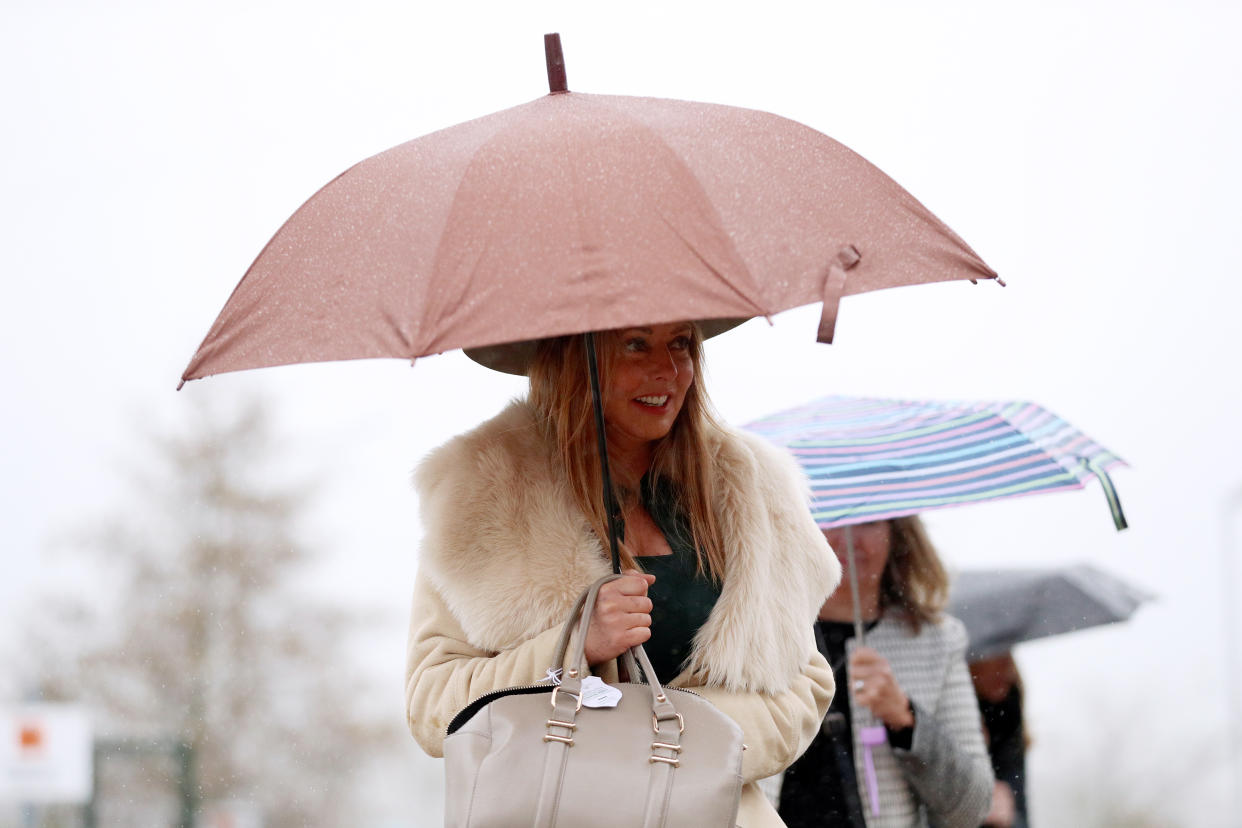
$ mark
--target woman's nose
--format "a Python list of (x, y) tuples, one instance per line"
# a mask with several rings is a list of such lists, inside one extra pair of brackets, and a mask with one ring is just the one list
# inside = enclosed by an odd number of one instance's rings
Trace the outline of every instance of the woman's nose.
[(652, 365), (650, 369), (654, 379), (675, 379), (679, 373), (675, 358), (670, 349), (666, 348), (652, 349), (651, 356)]

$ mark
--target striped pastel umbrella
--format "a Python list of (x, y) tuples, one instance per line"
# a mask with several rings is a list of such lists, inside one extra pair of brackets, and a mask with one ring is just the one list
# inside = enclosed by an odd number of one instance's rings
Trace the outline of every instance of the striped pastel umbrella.
[(746, 428), (790, 449), (811, 480), (813, 515), (822, 529), (914, 514), (939, 508), (1084, 487), (1091, 478), (1101, 481), (1117, 530), (1127, 525), (1108, 470), (1125, 462), (1053, 413), (1029, 401), (963, 402), (900, 400), (831, 396), (754, 421)]
[[(851, 525), (920, 513), (932, 509), (1082, 487), (1092, 478), (1101, 480), (1117, 530), (1127, 527), (1118, 497), (1107, 471), (1124, 461), (1048, 410), (1029, 402), (950, 402), (878, 399), (831, 396), (754, 421), (746, 428), (790, 449), (810, 479), (813, 515), (821, 528), (845, 527), (845, 549), (854, 614), (855, 642), (865, 644)], [(879, 814), (878, 788), (871, 757), (872, 747), (886, 741), (886, 729), (869, 717), (861, 730), (864, 771), (872, 814)]]

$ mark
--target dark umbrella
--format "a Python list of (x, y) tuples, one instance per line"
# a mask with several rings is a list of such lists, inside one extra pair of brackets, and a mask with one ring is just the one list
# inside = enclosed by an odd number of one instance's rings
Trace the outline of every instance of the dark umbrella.
[(957, 575), (952, 585), (949, 612), (965, 624), (970, 640), (968, 660), (974, 661), (1002, 654), (1022, 642), (1128, 620), (1140, 605), (1152, 599), (1153, 595), (1093, 566), (1082, 564), (1058, 568), (964, 570)]

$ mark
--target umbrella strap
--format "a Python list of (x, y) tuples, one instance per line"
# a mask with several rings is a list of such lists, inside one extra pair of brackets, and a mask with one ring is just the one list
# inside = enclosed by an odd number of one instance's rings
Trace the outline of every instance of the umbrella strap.
[(609, 537), (609, 546), (613, 571), (616, 575), (621, 573), (618, 538), (619, 532), (612, 484), (609, 466), (604, 417), (601, 396), (594, 332), (584, 333), (597, 437), (597, 448), (599, 457), (602, 482), (602, 490)]
[(1083, 465), (1098, 478), (1101, 483), (1117, 532), (1129, 527), (1124, 515), (1116, 488), (1106, 470), (1096, 462), (1087, 458), (1080, 458)]
[(824, 274), (823, 301), (820, 321), (817, 334), (817, 342), (832, 344), (840, 300), (845, 290), (846, 271), (857, 265), (861, 257), (856, 247), (846, 244), (830, 263)]
[(887, 731), (883, 725), (872, 725), (860, 729), (859, 741), (863, 749), (863, 761), (865, 782), (867, 787), (872, 816), (880, 816), (880, 801), (877, 775), (873, 757), (873, 748), (883, 744), (887, 741)]

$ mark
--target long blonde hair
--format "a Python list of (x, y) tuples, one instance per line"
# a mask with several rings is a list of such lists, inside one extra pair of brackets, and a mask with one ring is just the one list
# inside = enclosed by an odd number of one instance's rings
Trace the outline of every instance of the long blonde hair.
[(949, 586), (948, 574), (927, 534), (920, 518), (916, 515), (889, 519), (890, 541), (888, 560), (880, 584), (880, 604), (885, 609), (899, 609), (907, 622), (917, 633), (922, 624), (935, 621), (943, 610), (948, 600)]
[[(603, 503), (601, 477), (584, 336), (572, 335), (541, 340), (529, 370), (530, 400), (559, 456), (572, 496), (606, 550), (608, 543), (607, 517)], [(714, 485), (706, 438), (721, 433), (702, 383), (701, 331), (694, 324), (690, 349), (695, 379), (686, 392), (681, 410), (669, 433), (655, 444), (649, 482), (653, 487), (660, 478), (671, 483), (679, 499), (679, 508), (687, 518), (700, 569), (719, 581), (725, 570), (724, 546), (718, 524), (712, 509)], [(600, 387), (607, 390), (613, 364), (620, 353), (620, 334), (611, 331), (596, 334)], [(636, 501), (638, 481), (618, 480), (618, 465), (612, 462), (614, 498), (621, 510)], [(621, 542), (620, 555), (623, 568), (639, 568), (635, 558)]]

